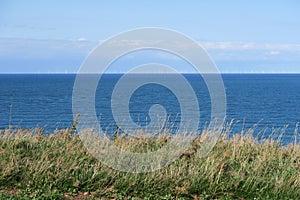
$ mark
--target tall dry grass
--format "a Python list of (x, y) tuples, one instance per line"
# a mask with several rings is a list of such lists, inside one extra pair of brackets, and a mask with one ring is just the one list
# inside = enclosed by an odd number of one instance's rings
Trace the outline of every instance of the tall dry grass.
[[(259, 141), (251, 135), (251, 129), (244, 135), (237, 134), (232, 137), (228, 137), (226, 130), (222, 135), (210, 154), (203, 159), (196, 156), (197, 149), (201, 147), (205, 134), (195, 139), (190, 148), (178, 159), (168, 166), (154, 172), (137, 174), (121, 172), (104, 165), (89, 153), (77, 135), (73, 133), (72, 129), (59, 130), (52, 134), (46, 136), (41, 128), (37, 128), (33, 130), (25, 129), (8, 129), (0, 131), (0, 198), (57, 199), (100, 198), (109, 199), (114, 198), (118, 199), (129, 198), (168, 199), (255, 199), (300, 199), (300, 145), (296, 142), (288, 146), (281, 146), (278, 142), (268, 138), (263, 141)], [(115, 135), (114, 144), (124, 149), (136, 152), (143, 152), (156, 150), (168, 142), (168, 136), (162, 134), (155, 138), (138, 138)]]

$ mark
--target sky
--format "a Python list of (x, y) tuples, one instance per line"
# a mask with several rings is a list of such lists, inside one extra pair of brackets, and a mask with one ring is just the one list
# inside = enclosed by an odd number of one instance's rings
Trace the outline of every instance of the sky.
[[(142, 1), (138, 0), (124, 1), (66, 1), (0, 0), (0, 73), (76, 73), (87, 56), (97, 45), (110, 37), (125, 31), (143, 27), (157, 27), (171, 29), (183, 33), (196, 41), (205, 48), (210, 56), (216, 64), (220, 72), (227, 73), (300, 73), (300, 1), (296, 0), (261, 1), (257, 0), (250, 1), (216, 0), (205, 1), (195, 0), (188, 1), (160, 0)], [(133, 56), (137, 60), (169, 62), (169, 64), (179, 65), (182, 63), (173, 57), (161, 52), (145, 52)], [(119, 64), (111, 67), (111, 72), (121, 72), (123, 68), (132, 66), (132, 55), (120, 60)], [(190, 72), (188, 68), (183, 67), (181, 72)]]

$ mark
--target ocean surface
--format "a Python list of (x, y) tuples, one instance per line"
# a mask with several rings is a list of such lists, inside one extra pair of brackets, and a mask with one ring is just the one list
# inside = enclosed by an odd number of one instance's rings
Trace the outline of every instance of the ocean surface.
[[(297, 122), (300, 122), (300, 74), (223, 74), (222, 76), (226, 93), (226, 121), (234, 120), (231, 130), (231, 134), (239, 133), (255, 126), (253, 134), (263, 134), (266, 136), (277, 137), (282, 133), (282, 141), (285, 145), (294, 141), (295, 129)], [(51, 132), (57, 129), (70, 127), (73, 121), (72, 102), (73, 87), (76, 76), (75, 74), (2, 74), (0, 77), (0, 129), (5, 129), (10, 125), (16, 128), (33, 128), (38, 126), (44, 128), (46, 132)], [(132, 121), (141, 126), (146, 126), (149, 122), (149, 108), (155, 104), (159, 104), (164, 107), (168, 116), (166, 122), (172, 129), (176, 129), (181, 119), (181, 107), (175, 94), (169, 89), (161, 85), (153, 83), (149, 83), (138, 88), (131, 95), (128, 105)], [(95, 99), (95, 111), (102, 128), (110, 134), (114, 131), (116, 124), (111, 107), (111, 101), (113, 90), (123, 74), (106, 74), (101, 77), (97, 87)], [(183, 75), (192, 87), (197, 97), (198, 103), (200, 110), (200, 117), (199, 130), (201, 130), (210, 122), (211, 114), (211, 99), (206, 85), (201, 76), (192, 74), (185, 74)], [(148, 76), (161, 76), (172, 82), (174, 86), (179, 88), (182, 86), (170, 75), (134, 75), (136, 80), (143, 80)], [(89, 98), (85, 93), (83, 98)], [(116, 114), (122, 117), (122, 112)], [(184, 99), (189, 102), (189, 97)], [(86, 83), (89, 84), (87, 79)]]

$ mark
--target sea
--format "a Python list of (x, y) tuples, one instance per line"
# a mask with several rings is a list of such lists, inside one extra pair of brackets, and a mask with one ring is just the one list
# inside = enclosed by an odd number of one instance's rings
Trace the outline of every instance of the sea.
[[(244, 134), (252, 130), (251, 134), (263, 137), (281, 138), (281, 143), (285, 145), (295, 142), (295, 138), (299, 140), (297, 125), (300, 120), (300, 74), (221, 74), (227, 101), (223, 102), (226, 107), (226, 115), (225, 122), (230, 125), (230, 135), (239, 134)], [(159, 108), (163, 108), (166, 119), (161, 119), (162, 126), (176, 133), (183, 117), (186, 107), (181, 105), (189, 105), (194, 98), (185, 95), (185, 88), (177, 78), (171, 74), (134, 74), (131, 79), (126, 80), (127, 85), (122, 90), (115, 90), (125, 74), (104, 74), (100, 75), (85, 75), (100, 78), (95, 87), (94, 94), (82, 93), (82, 106), (90, 106), (91, 104), (85, 104), (84, 99), (95, 101), (94, 107), (89, 110), (94, 110), (101, 128), (106, 131), (108, 135), (112, 135), (119, 122), (116, 118), (120, 119), (124, 118), (123, 124), (131, 125), (133, 124), (141, 127), (149, 125), (152, 119), (149, 112), (154, 105), (160, 105)], [(73, 118), (76, 113), (72, 109), (74, 102), (74, 85), (77, 75), (73, 74), (0, 74), (0, 129), (5, 129), (9, 127), (34, 129), (36, 127), (42, 127), (47, 134), (59, 129), (64, 129), (72, 126)], [(198, 128), (199, 133), (212, 121), (212, 98), (207, 84), (201, 75), (195, 74), (181, 74), (194, 91), (199, 109), (199, 118), (195, 119), (191, 117), (189, 121), (199, 121)], [(131, 87), (125, 95), (118, 96), (118, 91), (126, 90), (127, 86)], [(160, 79), (164, 83), (169, 81), (171, 88), (159, 83)], [(95, 83), (89, 83), (89, 77), (83, 82), (87, 86)], [(116, 111), (113, 110), (113, 96), (115, 106), (121, 109)], [(131, 81), (139, 86), (130, 86)], [(124, 107), (128, 109), (129, 113), (124, 113)], [(178, 98), (182, 94), (187, 98)], [(123, 103), (118, 106), (118, 101)], [(81, 115), (77, 120), (81, 121)]]

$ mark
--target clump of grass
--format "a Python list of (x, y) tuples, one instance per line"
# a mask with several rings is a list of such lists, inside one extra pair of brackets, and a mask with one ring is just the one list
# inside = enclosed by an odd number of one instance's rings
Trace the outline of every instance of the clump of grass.
[[(279, 142), (269, 139), (260, 142), (250, 134), (236, 135), (228, 138), (227, 131), (222, 135), (210, 154), (203, 159), (196, 156), (197, 149), (201, 147), (205, 134), (195, 139), (190, 148), (178, 159), (167, 167), (153, 172), (136, 174), (117, 171), (103, 164), (92, 156), (83, 145), (78, 135), (74, 134), (74, 129), (57, 130), (54, 134), (44, 135), (42, 129), (38, 128), (33, 130), (25, 129), (9, 129), (0, 131), (0, 198), (7, 198), (18, 197), (42, 199), (75, 199), (86, 198), (95, 199), (100, 198), (109, 199), (114, 198), (119, 199), (130, 198), (167, 199), (179, 198), (188, 199), (254, 199), (300, 199), (300, 145), (296, 142), (288, 146), (280, 146)], [(156, 150), (166, 144), (170, 140), (169, 136), (162, 134), (154, 138), (141, 138), (127, 137), (115, 134), (113, 141), (116, 146), (135, 152), (144, 152)]]

